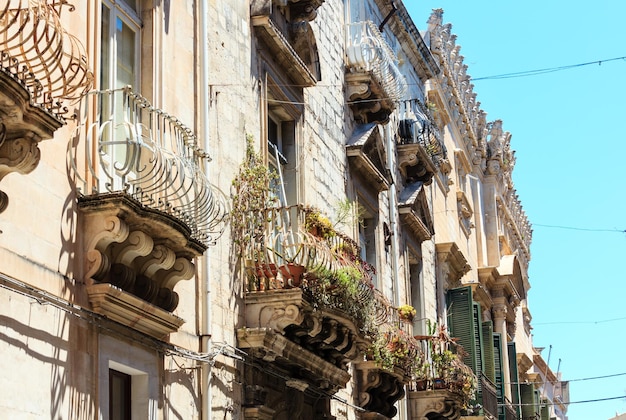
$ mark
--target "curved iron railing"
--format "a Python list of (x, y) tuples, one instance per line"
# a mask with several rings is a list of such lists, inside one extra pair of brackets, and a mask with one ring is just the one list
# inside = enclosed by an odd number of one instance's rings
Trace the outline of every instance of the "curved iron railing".
[(386, 93), (387, 97), (393, 101), (400, 101), (407, 89), (406, 81), (399, 69), (393, 52), (374, 23), (370, 21), (362, 21), (347, 25), (347, 36), (346, 49), (348, 60), (348, 68), (354, 72), (371, 72)]
[[(154, 108), (147, 99), (135, 93), (128, 86), (121, 89), (89, 92), (84, 99), (94, 107), (83, 105), (83, 116), (68, 150), (78, 193), (85, 196), (102, 193), (125, 192), (145, 207), (161, 211), (182, 221), (190, 228), (193, 237), (206, 245), (211, 244), (224, 230), (223, 222), (228, 213), (226, 199), (210, 182), (204, 172), (204, 166), (209, 157), (199, 146), (196, 135), (176, 118), (159, 109)], [(95, 107), (95, 118), (88, 120), (86, 113)]]
[(77, 38), (67, 32), (60, 23), (60, 14), (65, 6), (72, 12), (75, 8), (65, 0), (5, 0), (0, 8), (0, 67), (22, 82), (29, 90), (32, 96), (31, 101), (60, 117), (68, 111), (60, 101), (78, 99), (92, 86), (93, 76), (88, 67), (87, 60), (83, 47)]

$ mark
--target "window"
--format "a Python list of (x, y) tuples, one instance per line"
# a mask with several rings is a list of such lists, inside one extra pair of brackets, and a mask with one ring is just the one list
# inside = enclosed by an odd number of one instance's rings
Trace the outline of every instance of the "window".
[(265, 129), (268, 143), (268, 161), (270, 168), (274, 170), (278, 176), (275, 187), (276, 194), (282, 206), (290, 206), (298, 203), (298, 193), (297, 189), (298, 181), (296, 166), (297, 155), (296, 150), (296, 137), (297, 123), (301, 114), (297, 108), (289, 102), (297, 101), (272, 82), (267, 85), (268, 91), (267, 116)]
[[(369, 212), (365, 211), (362, 223), (359, 224), (359, 244), (361, 248), (361, 258), (369, 263), (376, 270), (378, 269), (377, 264), (376, 235), (376, 230), (377, 220)], [(372, 280), (375, 286), (379, 287), (376, 280), (376, 275), (373, 275)]]
[(131, 376), (127, 374), (111, 369), (109, 371), (109, 420), (131, 420)]
[(425, 324), (424, 303), (423, 290), (424, 290), (421, 259), (411, 255), (409, 258), (408, 271), (410, 287), (410, 292), (411, 304), (416, 310), (416, 315), (413, 321), (414, 333), (421, 335), (426, 335), (428, 332)]
[(137, 1), (123, 1), (119, 0), (113, 1), (105, 0), (102, 4), (101, 65), (100, 89), (107, 89), (119, 88), (128, 85), (139, 86), (139, 50), (141, 21), (137, 13), (138, 9)]

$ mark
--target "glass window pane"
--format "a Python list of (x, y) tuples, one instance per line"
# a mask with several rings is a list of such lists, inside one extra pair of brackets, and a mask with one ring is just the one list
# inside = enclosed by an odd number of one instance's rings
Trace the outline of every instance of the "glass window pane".
[(135, 45), (136, 33), (118, 17), (116, 22), (117, 40), (117, 45), (118, 49), (117, 54), (117, 87), (122, 87), (126, 85), (134, 85), (135, 73)]

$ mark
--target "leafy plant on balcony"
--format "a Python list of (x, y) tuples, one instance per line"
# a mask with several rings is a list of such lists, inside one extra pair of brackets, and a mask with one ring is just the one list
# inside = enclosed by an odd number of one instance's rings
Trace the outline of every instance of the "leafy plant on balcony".
[(370, 336), (374, 328), (373, 321), (371, 316), (374, 306), (372, 290), (373, 286), (365, 281), (364, 273), (356, 267), (348, 265), (333, 269), (319, 267), (306, 274), (307, 281), (303, 286), (313, 306), (319, 309), (334, 309), (342, 311), (352, 318), (355, 324), (364, 335)]
[(392, 371), (397, 367), (403, 367), (407, 364), (405, 359), (409, 356), (409, 346), (406, 335), (403, 331), (399, 330), (389, 330), (391, 331), (379, 333), (371, 347), (371, 355), (381, 368)]
[(329, 239), (336, 236), (336, 232), (332, 223), (329, 218), (323, 215), (319, 210), (312, 208), (308, 208), (304, 210), (306, 211), (305, 220), (305, 226), (306, 230), (315, 236), (325, 239)]
[(264, 244), (266, 226), (268, 222), (265, 209), (275, 206), (277, 202), (272, 186), (273, 181), (277, 179), (276, 173), (268, 168), (260, 154), (255, 152), (252, 135), (246, 135), (246, 157), (239, 169), (238, 173), (232, 182), (232, 208), (230, 217), (233, 240), (240, 251), (240, 255), (253, 243)]

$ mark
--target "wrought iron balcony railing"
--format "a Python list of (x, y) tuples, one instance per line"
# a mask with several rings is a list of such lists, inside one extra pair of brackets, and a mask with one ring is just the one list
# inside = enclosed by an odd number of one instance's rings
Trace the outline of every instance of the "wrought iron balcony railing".
[(370, 73), (382, 88), (386, 98), (392, 101), (399, 101), (407, 90), (406, 82), (397, 65), (397, 61), (393, 52), (374, 23), (370, 21), (363, 21), (347, 25), (346, 44), (346, 50), (348, 59), (347, 66), (351, 73)]
[[(118, 90), (94, 91), (86, 95), (81, 122), (70, 145), (69, 153), (76, 186), (80, 195), (85, 196), (112, 193), (124, 193), (146, 208), (159, 211), (177, 219), (186, 225), (191, 232), (191, 237), (206, 246), (211, 244), (224, 229), (222, 222), (228, 213), (225, 198), (211, 184), (205, 173), (205, 164), (210, 158), (199, 146), (196, 135), (176, 118), (152, 106), (146, 99), (132, 91), (129, 86)], [(95, 118), (89, 120), (87, 113), (95, 110)]]
[(407, 101), (403, 103), (405, 117), (399, 121), (397, 142), (399, 145), (414, 144), (418, 144), (424, 148), (437, 168), (447, 159), (447, 153), (440, 130), (426, 105), (419, 100), (416, 99), (411, 101)]
[(41, 106), (58, 117), (62, 117), (68, 110), (61, 101), (79, 99), (91, 86), (94, 76), (89, 69), (83, 47), (78, 40), (64, 29), (60, 22), (60, 15), (65, 6), (71, 11), (75, 8), (65, 0), (6, 0), (0, 8), (0, 70), (10, 74), (28, 88), (33, 103)]

